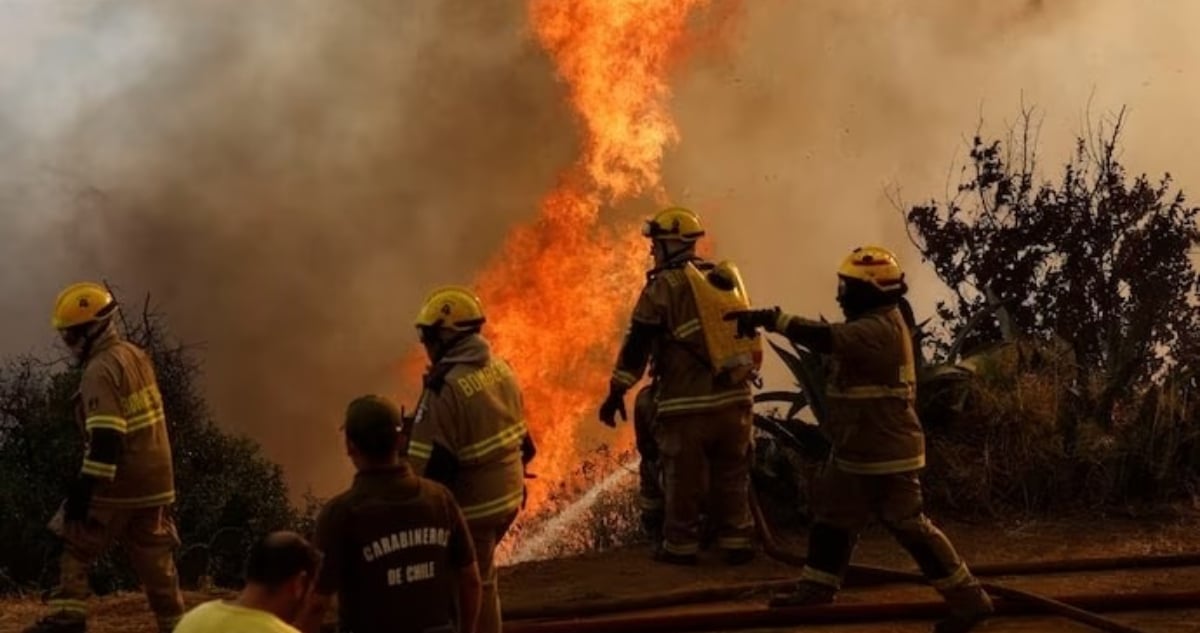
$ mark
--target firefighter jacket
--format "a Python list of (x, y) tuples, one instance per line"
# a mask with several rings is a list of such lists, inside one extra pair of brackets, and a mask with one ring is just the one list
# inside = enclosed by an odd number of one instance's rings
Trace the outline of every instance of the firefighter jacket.
[(834, 464), (844, 472), (869, 475), (911, 472), (925, 466), (925, 445), (923, 432), (915, 410), (916, 380), (915, 361), (910, 331), (897, 306), (885, 306), (843, 323), (827, 324), (781, 314), (775, 329), (794, 341), (831, 354), (832, 364), (826, 387), (827, 420), (823, 421), (833, 445)]
[(713, 265), (699, 260), (693, 260), (651, 272), (634, 308), (630, 332), (624, 343), (612, 376), (612, 385), (624, 392), (639, 381), (652, 357), (658, 419), (737, 406), (753, 406), (749, 377), (731, 379), (730, 375), (714, 372), (711, 364), (696, 298), (688, 277), (687, 266), (692, 265), (702, 271), (712, 270)]
[[(79, 390), (76, 396), (76, 418), (88, 444), (81, 472), (98, 480), (91, 501), (93, 505), (124, 508), (146, 508), (172, 504), (175, 498), (172, 456), (163, 404), (152, 363), (144, 351), (111, 332), (97, 341), (85, 365)], [(100, 453), (93, 439), (98, 434), (117, 435), (117, 450)]]
[(416, 472), (424, 473), (436, 449), (444, 451), (454, 458), (457, 466), (452, 481), (444, 482), (452, 491), (468, 522), (475, 523), (511, 515), (521, 507), (524, 495), (524, 467), (521, 447), (528, 433), (523, 415), (522, 397), (512, 370), (503, 360), (491, 355), (488, 343), (480, 335), (471, 335), (461, 340), (430, 369), (414, 421), (408, 456)]

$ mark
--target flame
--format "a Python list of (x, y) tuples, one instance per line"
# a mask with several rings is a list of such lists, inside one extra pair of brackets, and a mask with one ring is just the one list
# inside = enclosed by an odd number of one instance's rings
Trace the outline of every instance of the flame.
[(529, 0), (529, 10), (536, 37), (553, 58), (583, 128), (581, 155), (542, 202), (537, 221), (515, 229), (489, 267), (478, 277), (475, 287), (486, 308), (489, 322), (484, 331), (498, 353), (512, 364), (523, 386), (527, 421), (540, 450), (531, 469), (539, 478), (530, 482), (526, 516), (545, 510), (552, 491), (566, 485), (582, 459), (584, 428), (602, 431), (595, 414), (605, 393), (622, 332), (643, 277), (648, 246), (629, 217), (602, 222), (602, 208), (647, 196), (665, 202), (660, 170), (664, 149), (680, 138), (666, 107), (670, 95), (668, 73), (681, 54), (689, 15), (707, 0)]

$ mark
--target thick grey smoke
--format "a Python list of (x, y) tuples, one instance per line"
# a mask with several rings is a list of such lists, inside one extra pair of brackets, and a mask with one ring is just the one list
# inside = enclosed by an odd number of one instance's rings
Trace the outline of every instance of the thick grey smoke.
[(1189, 155), (1200, 140), (1200, 43), (1187, 29), (1200, 15), (1200, 4), (1179, 0), (1149, 3), (1130, 0), (1056, 1), (925, 0), (909, 2), (866, 0), (809, 0), (797, 2), (750, 1), (724, 50), (730, 55), (680, 80), (674, 104), (683, 142), (668, 159), (670, 189), (706, 215), (721, 254), (739, 262), (755, 302), (781, 305), (801, 313), (837, 316), (833, 271), (846, 251), (860, 244), (875, 242), (896, 246), (915, 279), (913, 297), (919, 317), (929, 316), (941, 288), (909, 246), (902, 221), (887, 193), (897, 187), (908, 204), (939, 198), (958, 182), (951, 162), (961, 163), (982, 116), (986, 133), (1003, 137), (1024, 104), (1037, 106), (1041, 116), (1042, 165), (1046, 176), (1057, 178), (1075, 135), (1128, 104), (1124, 159), (1129, 170), (1157, 175), (1169, 170), (1194, 199), (1200, 198), (1200, 167)]
[(79, 278), (107, 278), (134, 304), (148, 292), (184, 341), (201, 343), (208, 396), (222, 422), (263, 442), (270, 456), (281, 461), (296, 485), (327, 494), (343, 485), (347, 468), (336, 429), (345, 402), (362, 392), (398, 389), (397, 363), (415, 343), (411, 320), (424, 293), (434, 284), (471, 281), (512, 224), (535, 214), (539, 199), (574, 154), (574, 129), (549, 62), (528, 35), (521, 3), (356, 1), (238, 2), (5, 3), (0, 9), (0, 175), (0, 246), (7, 256), (0, 287), (9, 298), (3, 352), (37, 349), (49, 344), (48, 309), (60, 285)]

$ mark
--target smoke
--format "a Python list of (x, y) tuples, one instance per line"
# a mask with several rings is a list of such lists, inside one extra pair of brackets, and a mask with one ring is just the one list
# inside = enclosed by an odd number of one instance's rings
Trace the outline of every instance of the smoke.
[[(8, 264), (0, 273), (7, 311), (0, 353), (48, 347), (47, 309), (60, 285), (79, 278), (107, 278), (134, 304), (148, 292), (184, 340), (203, 344), (207, 394), (221, 422), (262, 442), (297, 487), (328, 494), (344, 485), (347, 469), (336, 430), (344, 402), (363, 392), (397, 390), (395, 364), (414, 343), (410, 319), (422, 295), (435, 283), (470, 281), (517, 222), (533, 218), (540, 198), (575, 157), (575, 128), (551, 65), (528, 34), (524, 3), (330, 1), (159, 2), (81, 3), (63, 0), (0, 4), (0, 245)], [(1053, 171), (1086, 120), (1131, 105), (1125, 160), (1137, 172), (1172, 170), (1185, 188), (1200, 178), (1189, 157), (1197, 139), (1199, 42), (1185, 32), (1200, 10), (1188, 0), (1142, 3), (1118, 0), (1002, 1), (756, 0), (744, 3), (724, 43), (679, 70), (673, 104), (682, 140), (666, 157), (667, 190), (676, 201), (691, 205), (707, 219), (719, 255), (739, 262), (756, 303), (834, 316), (832, 269), (849, 248), (870, 241), (897, 246), (914, 276), (918, 316), (928, 315), (939, 290), (910, 248), (887, 190), (898, 187), (905, 202), (942, 197), (981, 117), (998, 134), (1024, 101), (1043, 111), (1044, 167)]]
[(958, 182), (958, 170), (982, 117), (985, 135), (1004, 137), (1024, 106), (1036, 106), (1041, 124), (1042, 169), (1046, 178), (1057, 178), (1076, 135), (1128, 104), (1130, 116), (1124, 137), (1126, 165), (1134, 173), (1172, 171), (1181, 187), (1200, 187), (1200, 169), (1187, 155), (1200, 139), (1195, 120), (1200, 102), (1197, 79), (1200, 44), (1185, 31), (1200, 7), (1184, 0), (1152, 4), (1120, 0), (1047, 2), (816, 0), (747, 2), (723, 54), (678, 82), (674, 104), (683, 142), (668, 158), (668, 185), (672, 193), (701, 212), (711, 227), (718, 255), (738, 261), (754, 301), (804, 314), (837, 317), (833, 271), (847, 251), (866, 242), (896, 247), (910, 272), (917, 318), (929, 317), (943, 289), (909, 245), (901, 216), (890, 198), (897, 196), (909, 204), (940, 199)]
[(0, 246), (9, 257), (0, 284), (10, 301), (3, 352), (24, 351), (49, 345), (48, 309), (60, 285), (81, 278), (112, 281), (135, 312), (147, 292), (182, 340), (201, 344), (206, 393), (221, 423), (262, 441), (270, 457), (281, 461), (296, 488), (327, 494), (345, 485), (348, 469), (337, 430), (344, 404), (365, 391), (392, 393), (400, 387), (396, 364), (416, 341), (412, 321), (422, 296), (436, 284), (468, 282), (495, 250), (512, 224), (535, 214), (539, 199), (574, 154), (574, 129), (550, 64), (527, 33), (523, 7), (513, 2), (305, 2), (171, 3), (4, 3), (0, 23), (0, 147)]

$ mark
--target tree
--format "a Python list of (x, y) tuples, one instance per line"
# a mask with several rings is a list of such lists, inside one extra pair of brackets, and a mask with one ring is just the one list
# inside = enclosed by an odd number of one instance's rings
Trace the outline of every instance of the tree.
[[(938, 303), (937, 313), (949, 330), (960, 328), (988, 304), (989, 293), (1005, 302), (1013, 327), (1024, 336), (1065, 342), (1074, 356), (1077, 393), (1085, 394), (1072, 414), (1087, 416), (1110, 429), (1118, 400), (1172, 368), (1191, 371), (1200, 345), (1200, 313), (1195, 308), (1200, 279), (1189, 258), (1200, 236), (1196, 222), (1200, 209), (1188, 205), (1182, 191), (1173, 191), (1169, 173), (1156, 181), (1144, 175), (1131, 178), (1118, 160), (1124, 110), (1097, 131), (1079, 139), (1058, 183), (1038, 182), (1034, 111), (1024, 110), (1019, 129), (1004, 143), (974, 137), (963, 180), (950, 200), (914, 206), (905, 215), (912, 241), (952, 292), (953, 300)], [(1001, 322), (987, 318), (972, 333), (968, 344), (976, 347), (1001, 339)]]

